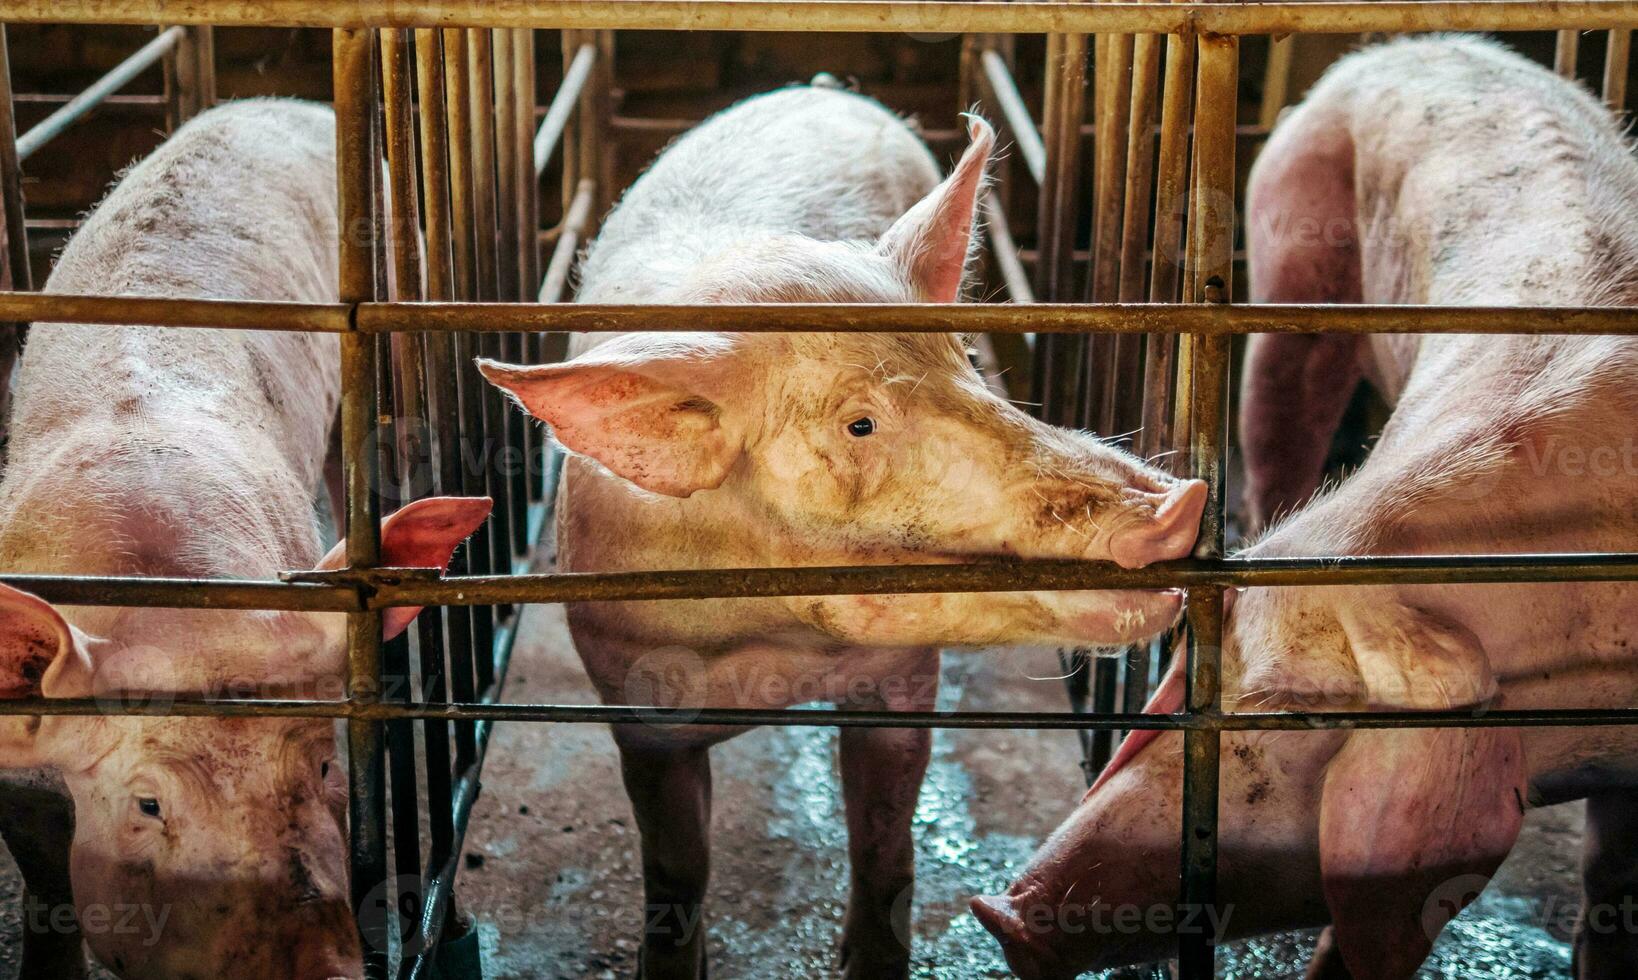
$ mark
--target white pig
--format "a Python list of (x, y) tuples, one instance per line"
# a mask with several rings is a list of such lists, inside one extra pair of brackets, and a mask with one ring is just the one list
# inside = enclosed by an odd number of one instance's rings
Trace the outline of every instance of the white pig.
[[(1247, 222), (1253, 301), (1466, 305), (1631, 305), (1638, 300), (1638, 165), (1609, 110), (1578, 86), (1486, 40), (1449, 37), (1395, 42), (1344, 59), (1278, 127), (1249, 179)], [(1587, 797), (1587, 916), (1577, 940), (1577, 977), (1600, 980), (1638, 976), (1638, 937), (1629, 914), (1638, 898), (1638, 729), (1536, 727), (1226, 734), (1222, 743), (1220, 897), (1230, 936), (1332, 922), (1309, 977), (1409, 980), (1448, 921), (1479, 892), (1513, 845), (1526, 807)], [(1396, 408), (1361, 470), (1292, 515), (1245, 552), (1246, 557), (1638, 551), (1638, 341), (1631, 337), (1404, 335), (1390, 337), (1257, 337), (1249, 356), (1242, 424), (1252, 474), (1302, 468), (1249, 486), (1264, 516), (1295, 504), (1320, 483), (1323, 450), (1361, 373), (1374, 381)], [(1638, 703), (1638, 585), (1600, 584), (1250, 588), (1233, 602), (1223, 648), (1226, 710), (1439, 710), (1629, 708)], [(1101, 909), (1171, 907), (1178, 889), (1181, 735), (1136, 734), (1005, 896), (977, 899), (974, 908), (1022, 978), (1050, 978), (1171, 955), (1178, 930), (1096, 928)], [(1148, 710), (1174, 712), (1183, 705), (1183, 676), (1173, 671)]]
[[(989, 392), (956, 336), (696, 333), (581, 337), (568, 364), (530, 367), (484, 363), (485, 375), (546, 422), (570, 453), (557, 512), (561, 567), (571, 571), (937, 562), (1004, 556), (1112, 559), (1128, 567), (1187, 555), (1197, 534), (1205, 485), (1179, 481), (1086, 434), (1046, 426)], [(994, 131), (972, 118), (970, 146), (942, 184), (933, 158), (907, 125), (874, 101), (817, 83), (753, 98), (721, 113), (678, 140), (627, 193), (588, 252), (579, 300), (586, 303), (955, 302), (961, 294)], [(1084, 593), (834, 597), (574, 605), (567, 611), (578, 651), (605, 701), (765, 708), (827, 700), (846, 708), (931, 709), (941, 646), (1036, 643), (1116, 645), (1149, 637), (1174, 622), (1180, 601), (1175, 593)], [(709, 747), (741, 729), (625, 726), (615, 732), (642, 839), (648, 920), (643, 955), (648, 978), (697, 977), (704, 962), (703, 930), (696, 927), (708, 876)], [(910, 821), (930, 750), (928, 731), (848, 728), (839, 737), (853, 886), (842, 941), (847, 977), (879, 979), (906, 976), (909, 896), (913, 878)]]
[[(25, 977), (73, 978), (84, 973), (74, 908), (95, 956), (124, 978), (286, 977), (301, 980), (361, 976), (360, 948), (348, 898), (344, 786), (331, 721), (315, 719), (209, 719), (0, 715), (0, 766), (14, 771), (0, 827), (27, 881)], [(33, 327), (16, 392), (9, 468), (0, 484), (0, 568), (7, 572), (269, 579), (282, 570), (343, 565), (341, 545), (321, 562), (313, 499), (339, 396), (339, 350), (333, 335), (40, 324)], [(198, 117), (124, 177), (69, 243), (45, 289), (50, 292), (333, 302), (338, 298), (334, 117), (325, 106), (271, 99), (226, 105)], [(0, 697), (122, 697), (135, 693), (334, 697), (344, 664), (344, 615), (53, 606), (28, 593), (0, 586)], [(440, 498), (405, 507), (382, 530), (386, 563), (438, 567), (487, 514), (488, 501)], [(403, 630), (417, 610), (389, 613), (388, 632)], [(66, 783), (73, 809), (51, 794)]]

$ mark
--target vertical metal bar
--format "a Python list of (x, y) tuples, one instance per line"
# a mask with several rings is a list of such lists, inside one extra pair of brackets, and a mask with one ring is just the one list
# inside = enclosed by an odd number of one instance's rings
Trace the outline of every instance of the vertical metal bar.
[[(341, 28), (333, 34), (340, 229), (339, 282), (342, 302), (362, 302), (375, 298), (374, 237), (359, 234), (360, 229), (374, 229), (373, 189), (378, 168), (372, 116), (374, 111), (373, 31)], [(379, 723), (351, 718), (348, 723), (351, 880), (354, 908), (359, 910), (367, 978), (386, 977), (387, 922), (375, 919), (365, 902), (386, 878), (384, 731)], [(342, 437), (347, 509), (346, 550), (350, 568), (369, 568), (380, 563), (376, 457), (367, 450), (377, 404), (376, 339), (365, 334), (347, 333), (341, 337), (342, 375)], [(367, 701), (379, 695), (382, 660), (380, 612), (348, 613), (348, 698)]]
[[(533, 143), (537, 102), (534, 30), (518, 29), (512, 32), (515, 109), (516, 209), (519, 290), (516, 299), (522, 302), (535, 302), (541, 278), (538, 193), (539, 179), (534, 167)], [(525, 509), (542, 498), (549, 446), (541, 432), (518, 416), (522, 437), (524, 496)], [(541, 355), (540, 333), (517, 334), (516, 348), (519, 362), (538, 363)], [(527, 518), (520, 523), (527, 538)], [(520, 554), (528, 551), (526, 542)], [(538, 473), (530, 468), (539, 465)]]
[(3, 199), (3, 216), (7, 247), (6, 256), (13, 289), (27, 291), (33, 289), (23, 197), (21, 190), (21, 170), (17, 152), (13, 89), (5, 25), (0, 24), (0, 195)]
[(1259, 115), (1259, 124), (1264, 130), (1272, 129), (1290, 98), (1290, 80), (1296, 37), (1288, 35), (1283, 37), (1271, 37), (1269, 41), (1268, 58), (1264, 74), (1264, 84)]
[(1580, 32), (1576, 30), (1559, 30), (1556, 35), (1554, 71), (1563, 77), (1573, 79), (1577, 77)]
[[(1192, 209), (1196, 216), (1192, 263), (1206, 302), (1226, 303), (1230, 297), (1234, 232), (1235, 144), (1239, 39), (1206, 34), (1199, 39), (1199, 94), (1195, 125), (1199, 177)], [(1179, 970), (1182, 980), (1213, 977), (1216, 939), (1209, 925), (1218, 919), (1208, 912), (1217, 902), (1218, 796), (1221, 729), (1208, 728), (1185, 731), (1182, 839), (1182, 912), (1194, 928), (1179, 930)], [(1208, 484), (1209, 493), (1196, 556), (1221, 558), (1224, 541), (1224, 456), (1229, 350), (1227, 336), (1191, 337), (1190, 446), (1191, 470)], [(1209, 719), (1219, 716), (1223, 589), (1194, 589), (1189, 601), (1188, 709)]]
[[(440, 30), (419, 28), (415, 33), (419, 121), (421, 125), (421, 159), (427, 254), (425, 292), (428, 300), (448, 301), (454, 293), (449, 196), (449, 150)], [(437, 331), (421, 335), (426, 361), (427, 396), (422, 430), (433, 439), (434, 487), (446, 494), (459, 489), (457, 395), (451, 335)], [(418, 653), (423, 699), (433, 704), (447, 699), (446, 644), (452, 660), (459, 660), (458, 650), (465, 651), (465, 661), (470, 664), (471, 614), (467, 606), (425, 610), (418, 618)], [(437, 867), (454, 843), (449, 724), (428, 718), (423, 728), (429, 819), (429, 867)], [(468, 570), (463, 548), (451, 560), (451, 574), (463, 574)], [(458, 725), (470, 745), (473, 738), (472, 725)]]
[[(478, 187), (473, 168), (474, 147), (472, 47), (462, 29), (444, 29), (446, 107), (448, 114), (450, 212), (452, 230), (455, 300), (473, 301), (479, 296), (478, 211)], [(477, 349), (471, 334), (456, 334), (453, 338), (453, 360), (444, 367), (456, 377), (459, 392), (455, 410), (460, 426), (458, 479), (461, 492), (472, 496), (487, 493), (483, 392), (474, 381), (476, 370), (470, 370)], [(490, 660), (493, 651), (494, 615), (493, 607), (470, 607), (471, 637), (470, 646), (453, 645), (451, 650), (450, 691), (457, 701), (475, 697), (478, 689), (475, 672)], [(469, 569), (483, 572), (493, 568), (490, 534), (478, 533), (470, 539), (467, 551)], [(457, 769), (462, 769), (472, 761), (473, 732), (470, 726), (457, 727)]]
[[(393, 271), (389, 296), (393, 301), (415, 301), (423, 298), (422, 272), (409, 30), (394, 29), (380, 31), (385, 138), (389, 178), (388, 249)], [(387, 367), (392, 371), (396, 396), (390, 412), (385, 405), (381, 414), (391, 418), (392, 439), (383, 431), (380, 441), (383, 488), (391, 488), (396, 503), (415, 492), (416, 468), (426, 453), (424, 358), (417, 335), (395, 334), (386, 338), (391, 352)], [(398, 882), (419, 882), (421, 874), (420, 817), (414, 722), (402, 719), (386, 723), (390, 784), (394, 873)], [(405, 705), (413, 700), (409, 661), (409, 632), (384, 643), (385, 699)], [(399, 917), (402, 928), (411, 932), (399, 936), (400, 947), (414, 944), (420, 918)], [(429, 643), (441, 652), (441, 642), (427, 638), (427, 631), (418, 627), (417, 644)], [(435, 630), (439, 621), (434, 610), (427, 610), (426, 622)], [(406, 909), (403, 892), (391, 896), (398, 910)], [(428, 805), (436, 809), (438, 801), (429, 796)], [(447, 761), (447, 733), (445, 729), (445, 757)]]
[[(471, 420), (479, 451), (471, 458), (481, 469), (475, 476), (474, 492), (487, 494), (496, 502), (490, 521), (477, 536), (489, 538), (484, 567), (490, 573), (510, 572), (511, 514), (506, 485), (496, 468), (505, 442), (507, 407), (500, 392), (481, 378), (473, 362), (475, 354), (491, 358), (501, 357), (499, 334), (486, 332), (465, 338), (468, 353), (459, 360), (463, 393), (463, 421)], [(491, 31), (484, 29), (467, 30), (472, 168), (473, 185), (470, 200), (475, 212), (478, 300), (495, 300), (498, 295), (495, 111)], [(479, 624), (489, 623), (489, 638), (475, 637), (474, 649), (477, 691), (487, 690), (494, 676), (493, 628), (510, 613), (509, 605), (477, 613)]]
[(603, 217), (613, 207), (615, 156), (611, 121), (614, 113), (615, 61), (615, 31), (602, 29), (596, 33), (598, 55), (593, 75), (586, 89), (589, 99), (590, 112), (583, 117), (585, 135), (581, 148), (586, 155), (581, 174), (596, 179), (598, 191), (592, 221), (585, 234), (589, 238), (594, 237)]
[(196, 53), (194, 58), (196, 112), (203, 112), (213, 107), (217, 100), (216, 51), (214, 41), (214, 28), (207, 25), (199, 25), (191, 28)]
[(1608, 36), (1603, 84), (1604, 101), (1615, 111), (1622, 112), (1626, 109), (1628, 80), (1632, 33), (1631, 29), (1615, 29), (1610, 31)]
[[(581, 155), (581, 120), (585, 118), (588, 101), (586, 90), (594, 83), (592, 79), (583, 87), (578, 103), (579, 110), (576, 119), (564, 128), (559, 140), (561, 177), (561, 211), (565, 216), (571, 208), (580, 177), (579, 170)], [(567, 74), (581, 45), (588, 42), (584, 32), (564, 29), (561, 33), (561, 56), (564, 73)]]
[[(520, 104), (516, 90), (517, 78), (513, 62), (515, 51), (511, 29), (496, 29), (490, 33), (493, 56), (493, 95), (496, 124), (494, 147), (498, 245), (497, 252), (498, 298), (506, 302), (520, 302), (519, 227), (519, 169), (533, 166), (532, 146), (527, 157), (519, 157), (518, 130), (525, 124), (519, 117)], [(504, 445), (493, 476), (505, 499), (499, 502), (506, 510), (508, 535), (496, 543), (497, 572), (510, 573), (513, 555), (522, 555), (527, 548), (528, 484), (524, 415), (511, 409), (493, 390), (490, 395), (497, 433)], [(516, 363), (523, 360), (522, 334), (516, 333), (494, 334), (488, 345), (500, 359)]]
[[(1083, 35), (1048, 35), (1045, 110), (1043, 116), (1043, 141), (1046, 147), (1046, 168), (1039, 198), (1037, 236), (1040, 244), (1035, 295), (1044, 302), (1062, 301), (1073, 295), (1077, 194), (1079, 182), (1080, 127), (1085, 105), (1087, 37)], [(1070, 424), (1085, 338), (1077, 335), (1047, 335), (1037, 338), (1034, 401), (1040, 404), (1043, 418), (1058, 424)]]

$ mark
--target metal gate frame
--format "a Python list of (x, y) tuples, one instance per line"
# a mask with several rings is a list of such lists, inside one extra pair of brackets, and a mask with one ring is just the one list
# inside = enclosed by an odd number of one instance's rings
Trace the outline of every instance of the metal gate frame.
[[(1638, 309), (1230, 306), (1239, 37), (1251, 34), (1611, 29), (1611, 51), (1624, 60), (1638, 2), (1085, 3), (883, 2), (876, 0), (590, 0), (558, 4), (475, 0), (229, 0), (209, 5), (167, 0), (9, 0), (4, 18), (15, 21), (333, 28), (341, 208), (340, 303), (306, 304), (0, 293), (0, 320), (321, 331), (341, 336), (348, 568), (279, 582), (10, 575), (0, 580), (62, 604), (345, 611), (349, 621), (348, 695), (342, 700), (191, 699), (110, 705), (89, 699), (0, 702), (0, 713), (332, 717), (348, 721), (352, 888), (357, 904), (387, 881), (387, 756), (420, 718), (430, 734), (453, 722), (462, 769), (450, 790), (442, 864), (428, 864), (421, 910), (426, 948), (402, 958), (402, 975), (422, 975), (449, 900), (448, 884), (490, 726), (499, 721), (1028, 729), (1183, 731), (1185, 750), (1180, 903), (1205, 907), (1216, 901), (1218, 759), (1222, 731), (1638, 724), (1638, 709), (1222, 713), (1219, 683), (1223, 590), (1251, 586), (1638, 580), (1638, 554), (1399, 557), (1252, 560), (1223, 557), (1224, 449), (1230, 335), (1256, 332), (1638, 334)], [(516, 528), (539, 530), (545, 487), (496, 487), (502, 531), (487, 558), (474, 547), (472, 575), (380, 567), (381, 475), (400, 476), (393, 440), (370, 441), (386, 408), (413, 404), (446, 447), (487, 431), (523, 436), (456, 373), (473, 349), (542, 353), (541, 331), (705, 330), (1038, 333), (1047, 345), (1088, 335), (1177, 337), (1171, 433), (1187, 450), (1187, 472), (1208, 481), (1210, 495), (1195, 558), (1129, 571), (1101, 562), (979, 562), (967, 565), (525, 574), (493, 556), (517, 554)], [(1166, 35), (1171, 58), (1163, 98), (1159, 187), (1188, 201), (1181, 303), (1054, 302), (1018, 307), (901, 305), (606, 306), (555, 304), (588, 219), (605, 205), (607, 53), (615, 29), (748, 31), (957, 32), (969, 35), (1048, 34), (1053, 84), (1040, 156), (1042, 176), (1057, 175), (1078, 134), (1077, 86), (1089, 34), (1124, 47), (1123, 35)], [(858, 712), (835, 716), (792, 710), (691, 709), (682, 715), (646, 706), (519, 704), (500, 701), (510, 630), (481, 607), (511, 614), (519, 603), (809, 595), (1181, 587), (1189, 588), (1186, 710), (1177, 714)], [(537, 28), (565, 30), (566, 82), (546, 117), (563, 134), (574, 102), (581, 108), (565, 184), (566, 214), (545, 279), (546, 305), (520, 303), (539, 273), (525, 258), (510, 281), (493, 254), (462, 255), (463, 242), (498, 242), (508, 217), (461, 205), (507, 164), (449, 151), (489, 125), (494, 92), (471, 80), (499, 76), (502, 47)], [(452, 628), (470, 618), (473, 632), (450, 628), (452, 675), (414, 697), (383, 688), (402, 656), (381, 642), (381, 610), (407, 604), (441, 608)], [(444, 133), (421, 142), (424, 173), (450, 177), (448, 211), (439, 192), (427, 197), (428, 253), (438, 263), (422, 290), (407, 292), (402, 231), (411, 226), (414, 181), (407, 181), (408, 28), (421, 72), (422, 132)], [(494, 141), (518, 180), (557, 140), (544, 125), (529, 148), (516, 112), (499, 116), (517, 142)], [(1215, 936), (1180, 936), (1180, 974), (1189, 980), (1213, 976)], [(362, 920), (369, 978), (389, 975), (383, 922)], [(1060, 278), (1073, 261), (1059, 238), (1043, 237), (1042, 276)], [(393, 257), (397, 294), (427, 301), (382, 300)], [(401, 163), (389, 190), (379, 182), (382, 157)], [(487, 621), (495, 658), (473, 658)], [(1068, 178), (1051, 176), (1041, 187), (1060, 200)], [(1043, 215), (1061, 220), (1069, 208), (1043, 202)], [(425, 359), (389, 355), (420, 342)], [(390, 230), (383, 219), (388, 194), (396, 205)], [(1145, 422), (1167, 414), (1150, 404)]]

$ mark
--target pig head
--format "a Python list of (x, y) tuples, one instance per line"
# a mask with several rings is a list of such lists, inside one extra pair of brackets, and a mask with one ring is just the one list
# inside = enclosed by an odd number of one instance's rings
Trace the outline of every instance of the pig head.
[[(675, 541), (669, 552), (655, 557), (684, 568), (707, 561), (790, 566), (972, 560), (979, 557), (1110, 559), (1128, 568), (1189, 554), (1197, 532), (1206, 487), (1198, 481), (1179, 481), (1089, 434), (1047, 426), (991, 392), (971, 363), (965, 342), (949, 334), (628, 333), (600, 343), (567, 363), (529, 367), (481, 361), (481, 369), (577, 456), (575, 510), (586, 515), (584, 532), (565, 535), (567, 567), (613, 569), (637, 551), (668, 552), (668, 546), (622, 540), (587, 492), (670, 515), (669, 526), (691, 526), (692, 541)], [(988, 124), (974, 120), (971, 144), (950, 175), (873, 241), (827, 241), (775, 233), (735, 249), (667, 299), (674, 302), (953, 302), (959, 298), (973, 240), (975, 206), (994, 139)], [(847, 642), (929, 646), (937, 643), (1070, 642), (1118, 645), (1163, 630), (1176, 617), (1176, 594), (1084, 594), (1073, 597), (857, 597), (791, 603), (800, 621)]]
[[(359, 944), (347, 888), (346, 788), (329, 719), (9, 715), (0, 720), (0, 766), (57, 770), (74, 798), (75, 831), (70, 864), (76, 910), (87, 941), (98, 958), (124, 978), (286, 977), (304, 980), (362, 977)], [(344, 614), (123, 609), (108, 636), (88, 635), (50, 604), (26, 592), (0, 586), (0, 696), (160, 702), (178, 695), (339, 698), (345, 661)], [(383, 560), (390, 565), (444, 568), (455, 548), (488, 516), (488, 499), (434, 498), (409, 505), (384, 522)], [(401, 632), (420, 610), (393, 609), (385, 616), (387, 636)], [(345, 560), (340, 544), (319, 567), (340, 568)]]

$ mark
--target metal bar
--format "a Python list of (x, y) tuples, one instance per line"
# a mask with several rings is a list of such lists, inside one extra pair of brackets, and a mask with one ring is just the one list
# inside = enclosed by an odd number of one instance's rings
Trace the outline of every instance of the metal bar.
[(597, 58), (597, 47), (589, 43), (582, 43), (576, 50), (533, 140), (533, 162), (537, 177), (542, 175), (577, 105)]
[(1039, 131), (1004, 59), (995, 50), (984, 50), (980, 56), (983, 69), (983, 75), (1013, 136), (1013, 141), (1030, 174), (1038, 185), (1045, 183), (1046, 151)]
[(16, 151), (19, 161), (24, 160), (104, 101), (109, 96), (127, 85), (143, 72), (157, 63), (180, 42), (185, 32), (183, 27), (173, 27), (164, 31), (17, 139)]
[(538, 196), (540, 173), (534, 166), (534, 149), (537, 87), (535, 37), (532, 30), (520, 29), (513, 32), (515, 88), (519, 104), (519, 116), (515, 133), (518, 167), (519, 283), (519, 300), (531, 301), (533, 288), (540, 280), (540, 243), (539, 236), (540, 216)]
[(531, 723), (689, 725), (751, 727), (890, 727), (962, 730), (1021, 730), (1294, 731), (1459, 728), (1528, 728), (1638, 726), (1638, 708), (1596, 708), (1492, 710), (1482, 706), (1463, 710), (1387, 712), (1359, 711), (1249, 712), (1217, 715), (1120, 713), (1094, 716), (1069, 712), (862, 711), (828, 712), (800, 709), (670, 708), (661, 706), (463, 702), (429, 703), (353, 702), (342, 700), (190, 698), (158, 699), (47, 698), (0, 700), (0, 717), (20, 715), (175, 717), (307, 717), (359, 720), (375, 723), (399, 719), (431, 719), (446, 723), (520, 722)]
[[(559, 330), (579, 332), (710, 330), (753, 332), (901, 332), (1182, 333), (1220, 335), (1269, 332), (1318, 333), (1638, 334), (1638, 308), (1562, 308), (1386, 306), (1244, 306), (1225, 309), (1144, 304), (1038, 304), (1025, 312), (1001, 304), (817, 304), (673, 305), (361, 304), (356, 317), (357, 329), (368, 332), (400, 330)], [(0, 293), (0, 314), (7, 310), (7, 297)]]
[(595, 181), (582, 180), (565, 217), (539, 293), (539, 302), (545, 304), (561, 302), (575, 261), (582, 235), (588, 223), (596, 194)]
[[(370, 30), (336, 30), (334, 48), (340, 235), (340, 290), (343, 301), (359, 302), (375, 295), (374, 236), (359, 236), (356, 229), (377, 227), (372, 189), (379, 178), (379, 154), (372, 135), (375, 109), (374, 34)], [(349, 568), (375, 567), (380, 561), (379, 512), (374, 492), (377, 483), (376, 456), (367, 449), (377, 410), (376, 341), (362, 334), (346, 334), (342, 339), (342, 438), (347, 517), (346, 548)], [(363, 910), (369, 895), (386, 880), (385, 776), (383, 730), (380, 722), (352, 717), (348, 724), (350, 862), (353, 908)], [(381, 615), (378, 610), (348, 613), (348, 698), (356, 702), (377, 700), (381, 681)], [(365, 956), (365, 975), (372, 980), (386, 977), (387, 923), (361, 914), (358, 922)]]
[(1018, 256), (1018, 250), (1003, 209), (994, 192), (985, 194), (983, 202), (986, 232), (990, 240), (991, 250), (1006, 286), (1010, 301), (1014, 304), (1034, 304), (1035, 298), (1028, 276)]
[[(1191, 264), (1200, 295), (1210, 304), (1228, 303), (1231, 285), (1236, 163), (1234, 129), (1237, 103), (1239, 38), (1203, 34), (1199, 39), (1198, 90), (1195, 119), (1197, 178), (1190, 218), (1195, 222)], [(1218, 559), (1223, 555), (1225, 532), (1225, 457), (1230, 343), (1227, 337), (1202, 335), (1190, 338), (1191, 372), (1189, 423), (1191, 474), (1206, 481), (1208, 494), (1195, 555), (1203, 559)], [(1208, 727), (1185, 733), (1181, 841), (1181, 911), (1196, 923), (1220, 921), (1208, 912), (1217, 902), (1220, 730)], [(1188, 609), (1187, 704), (1190, 713), (1211, 720), (1221, 712), (1222, 588), (1191, 590)], [(1179, 934), (1179, 980), (1205, 980), (1215, 975), (1215, 934), (1199, 928)]]
[[(21, 168), (17, 151), (13, 92), (5, 25), (0, 24), (0, 216), (3, 220), (7, 243), (6, 263), (10, 271), (13, 288), (26, 293), (33, 288), (28, 246), (27, 225), (21, 187)], [(14, 357), (17, 345), (15, 326), (7, 326), (7, 330), (13, 336), (5, 342)], [(19, 319), (6, 317), (0, 313), (0, 320)]]
[[(1341, 333), (1638, 335), (1638, 309), (1618, 307), (1512, 307), (1256, 305), (1224, 308), (1153, 304), (1035, 304), (1026, 312), (1001, 304), (759, 304), (691, 305), (503, 304), (462, 302), (322, 304), (0, 292), (0, 320), (94, 324), (336, 332), (561, 331), (596, 332), (732, 330), (746, 332), (872, 332), (1149, 333), (1219, 335), (1259, 333)], [(437, 258), (429, 252), (429, 274)]]
[(546, 5), (533, 0), (384, 0), (341, 4), (328, 0), (220, 0), (205, 6), (192, 0), (9, 0), (6, 20), (31, 23), (121, 24), (212, 24), (225, 27), (271, 26), (286, 27), (531, 27), (545, 29), (852, 32), (861, 33), (1180, 33), (1254, 34), (1461, 31), (1530, 31), (1625, 28), (1638, 21), (1638, 4), (1626, 0), (1528, 0), (1381, 2), (1158, 3), (952, 2), (941, 0), (911, 4), (882, 0), (652, 0), (638, 5), (626, 0), (596, 0)]
[(1145, 256), (1152, 221), (1150, 209), (1155, 171), (1155, 147), (1152, 135), (1155, 120), (1162, 37), (1146, 33), (1137, 37), (1133, 45), (1132, 75), (1125, 171), (1124, 211), (1119, 264), (1118, 302), (1139, 304), (1147, 298), (1146, 285), (1148, 280)]
[(1558, 31), (1556, 37), (1554, 71), (1565, 78), (1573, 79), (1577, 78), (1577, 65), (1579, 49), (1580, 31), (1572, 29)]
[[(1264, 76), (1264, 84), (1259, 113), (1259, 127), (1266, 131), (1273, 128), (1289, 100), (1290, 79), (1296, 38), (1288, 35), (1270, 37)], [(1571, 72), (1573, 78), (1573, 62)]]
[(1606, 103), (1618, 113), (1625, 111), (1627, 99), (1628, 71), (1631, 53), (1632, 31), (1629, 27), (1610, 30), (1608, 36), (1603, 84), (1603, 96)]

